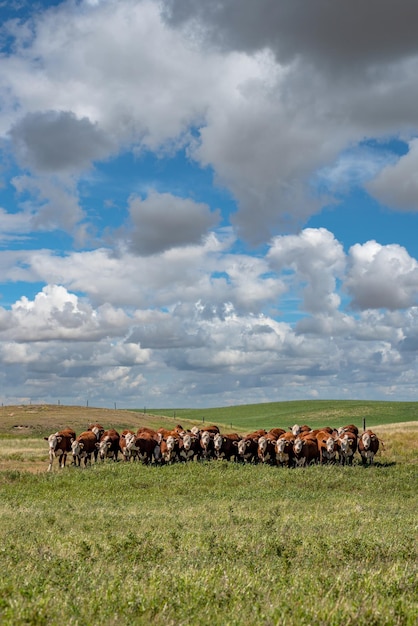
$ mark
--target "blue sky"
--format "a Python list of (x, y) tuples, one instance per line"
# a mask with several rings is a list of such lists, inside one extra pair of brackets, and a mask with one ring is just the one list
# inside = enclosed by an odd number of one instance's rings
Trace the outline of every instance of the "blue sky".
[(413, 0), (328, 3), (321, 0), (222, 0), (216, 4), (192, 0), (89, 0), (0, 2), (0, 272), (0, 394), (2, 403), (41, 402), (133, 407), (206, 407), (309, 398), (416, 400), (418, 333), (418, 140), (418, 8)]

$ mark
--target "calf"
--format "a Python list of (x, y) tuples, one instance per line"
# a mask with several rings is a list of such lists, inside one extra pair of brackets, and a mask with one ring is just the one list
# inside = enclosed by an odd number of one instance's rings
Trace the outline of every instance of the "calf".
[(98, 453), (96, 434), (91, 431), (87, 431), (80, 434), (76, 439), (72, 439), (71, 446), (74, 464), (80, 466), (82, 457), (84, 460), (84, 464), (86, 467), (87, 462), (91, 462), (92, 453), (96, 462)]
[(66, 463), (67, 454), (71, 452), (71, 440), (76, 438), (76, 434), (72, 429), (67, 428), (43, 438), (48, 442), (49, 452), (49, 463), (47, 471), (51, 472), (54, 458), (58, 457), (59, 467), (64, 468)]
[(241, 438), (237, 433), (234, 433), (223, 435), (219, 433), (214, 436), (213, 442), (214, 446), (214, 454), (217, 459), (225, 459), (230, 461), (233, 456), (235, 461), (237, 459), (237, 447), (234, 442), (238, 443)]
[(370, 430), (366, 430), (361, 436), (358, 441), (358, 450), (360, 454), (362, 459), (363, 465), (372, 465), (374, 461), (374, 455), (378, 452), (379, 448), (379, 440), (377, 436), (374, 432)]
[(296, 437), (293, 447), (294, 452), (295, 464), (298, 467), (304, 467), (312, 463), (317, 463), (319, 459), (319, 453), (317, 441), (314, 439)]
[(120, 436), (118, 432), (114, 429), (109, 429), (104, 432), (96, 446), (98, 450), (98, 455), (103, 462), (107, 458), (112, 458), (116, 463), (118, 456), (120, 444)]

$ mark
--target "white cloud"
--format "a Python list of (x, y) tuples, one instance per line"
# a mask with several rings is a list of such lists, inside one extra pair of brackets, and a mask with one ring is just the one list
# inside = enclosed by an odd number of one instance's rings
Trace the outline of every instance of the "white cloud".
[(416, 304), (418, 297), (418, 262), (410, 256), (404, 248), (396, 244), (383, 246), (374, 241), (369, 241), (363, 245), (357, 244), (351, 247), (349, 253), (349, 267), (344, 284), (345, 288), (352, 298), (352, 307), (361, 309), (377, 308), (385, 308), (392, 310), (407, 308)]

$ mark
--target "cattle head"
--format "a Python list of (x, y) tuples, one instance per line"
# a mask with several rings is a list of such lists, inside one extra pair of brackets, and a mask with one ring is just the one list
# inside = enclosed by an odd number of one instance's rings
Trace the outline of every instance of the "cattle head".
[(286, 448), (287, 444), (288, 443), (286, 439), (281, 439), (279, 438), (276, 443), (276, 451), (278, 454), (282, 454), (285, 453)]
[(371, 441), (371, 437), (369, 433), (365, 432), (366, 433), (363, 433), (361, 437), (363, 444), (364, 448), (366, 451), (370, 449)]
[(54, 451), (59, 443), (62, 441), (62, 437), (60, 437), (57, 431), (56, 433), (52, 434), (48, 437), (43, 438), (48, 442), (49, 449), (50, 451)]
[(329, 454), (333, 454), (335, 449), (335, 441), (333, 437), (328, 437), (326, 440), (325, 445), (326, 443), (326, 449)]
[(215, 434), (213, 441), (214, 445), (214, 449), (216, 452), (220, 452), (222, 447), (223, 439), (222, 434), (221, 436), (218, 432), (217, 434)]
[(108, 453), (111, 446), (111, 442), (107, 439), (103, 440), (98, 443), (96, 443), (96, 446), (100, 457), (102, 461), (106, 458)]
[(211, 438), (210, 432), (206, 431), (203, 431), (201, 434), (201, 444), (203, 448), (207, 448), (209, 445)]
[(289, 427), (292, 433), (295, 437), (299, 435), (301, 431), (301, 429), (300, 425), (296, 424), (291, 427)]
[(239, 456), (245, 456), (246, 453), (251, 444), (251, 440), (247, 439), (243, 439), (237, 442), (234, 442), (234, 445), (237, 445), (238, 453)]
[(192, 443), (192, 438), (189, 434), (185, 434), (183, 437), (183, 447), (186, 452), (187, 452), (191, 449)]
[(267, 439), (264, 437), (260, 437), (258, 441), (258, 447), (259, 455), (260, 453), (263, 457), (265, 455), (267, 448)]
[(296, 454), (300, 454), (302, 452), (303, 446), (304, 443), (302, 439), (298, 438), (297, 438), (294, 443), (294, 451)]
[(176, 438), (171, 435), (167, 437), (166, 443), (167, 447), (167, 451), (171, 453), (173, 452), (176, 446), (177, 441)]

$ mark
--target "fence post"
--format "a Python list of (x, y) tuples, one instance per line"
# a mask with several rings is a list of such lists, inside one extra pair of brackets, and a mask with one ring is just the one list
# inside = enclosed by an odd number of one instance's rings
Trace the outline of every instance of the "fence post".
[(367, 418), (363, 417), (363, 431), (366, 431), (366, 419)]

